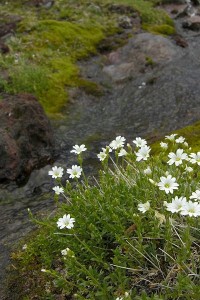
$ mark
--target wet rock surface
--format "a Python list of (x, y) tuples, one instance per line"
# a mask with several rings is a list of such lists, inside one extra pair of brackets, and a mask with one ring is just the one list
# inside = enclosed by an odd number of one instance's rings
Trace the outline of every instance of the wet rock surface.
[(13, 96), (4, 96), (4, 99), (0, 103), (0, 153), (1, 157), (0, 168), (0, 182), (8, 180), (15, 180), (22, 181), (30, 174), (33, 169), (38, 168), (50, 162), (53, 157), (53, 147), (54, 143), (53, 138), (53, 134), (50, 123), (47, 118), (41, 106), (38, 102), (36, 98), (31, 95), (25, 94)]

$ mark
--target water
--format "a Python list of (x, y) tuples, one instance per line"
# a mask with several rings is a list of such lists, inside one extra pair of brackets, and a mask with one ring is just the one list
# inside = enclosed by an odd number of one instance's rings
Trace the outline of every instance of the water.
[[(129, 143), (137, 136), (147, 137), (150, 141), (171, 131), (200, 120), (200, 85), (198, 84), (200, 76), (200, 36), (188, 31), (183, 32), (181, 25), (182, 20), (177, 20), (177, 29), (187, 40), (189, 46), (183, 49), (175, 45), (174, 41), (170, 41), (171, 53), (170, 59), (165, 55), (164, 59), (160, 59), (154, 66), (145, 67), (140, 65), (139, 53), (135, 47), (135, 40), (130, 39), (129, 43), (118, 52), (113, 54), (118, 60), (115, 72), (111, 76), (108, 71), (112, 65), (108, 54), (92, 58), (80, 64), (81, 71), (84, 77), (96, 82), (102, 87), (103, 97), (88, 96), (83, 90), (71, 90), (72, 101), (68, 106), (62, 120), (52, 121), (55, 133), (58, 157), (55, 164), (69, 167), (76, 162), (75, 156), (68, 154), (74, 144), (86, 143), (90, 150), (86, 153), (85, 166), (87, 174), (93, 174), (98, 166), (96, 154), (117, 135), (124, 135)], [(0, 218), (1, 222), (0, 229), (0, 255), (1, 263), (0, 282), (4, 282), (5, 268), (8, 264), (10, 251), (19, 240), (32, 230), (33, 226), (28, 218), (27, 207), (34, 213), (49, 213), (54, 209), (53, 194), (48, 192), (53, 188), (53, 182), (47, 174), (51, 166), (47, 166), (43, 169), (34, 171), (25, 186), (19, 188), (13, 184), (1, 186), (0, 199), (1, 203)], [(120, 76), (119, 70), (124, 79), (115, 81), (115, 75)], [(0, 288), (0, 295), (4, 292)], [(123, 68), (127, 68), (124, 73)]]

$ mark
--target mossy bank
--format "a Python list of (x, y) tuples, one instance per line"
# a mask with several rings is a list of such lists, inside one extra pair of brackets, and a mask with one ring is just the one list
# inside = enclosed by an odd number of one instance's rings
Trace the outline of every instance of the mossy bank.
[[(82, 87), (89, 92), (99, 95), (100, 87), (89, 81), (81, 80), (77, 61), (97, 52), (98, 45), (109, 36), (117, 37), (118, 42), (114, 45), (119, 45), (125, 42), (124, 37), (121, 33), (125, 30), (119, 24), (119, 14), (131, 16), (135, 12), (140, 16), (143, 29), (156, 33), (163, 34), (174, 34), (174, 29), (173, 22), (164, 11), (154, 7), (156, 1), (134, 0), (136, 1), (122, 0), (96, 0), (91, 3), (90, 1), (68, 1), (60, 0), (54, 1), (54, 5), (48, 8), (42, 6), (34, 6), (34, 1), (18, 0), (20, 1), (3, 1), (0, 5), (0, 18), (1, 24), (9, 24), (9, 20), (18, 19), (16, 26), (15, 33), (6, 37), (6, 43), (10, 49), (10, 53), (0, 55), (0, 65), (1, 69), (0, 78), (0, 92), (15, 94), (22, 92), (26, 92), (34, 94), (38, 99), (48, 114), (60, 113), (68, 98), (68, 91), (70, 87)], [(118, 9), (113, 9), (115, 4)]]

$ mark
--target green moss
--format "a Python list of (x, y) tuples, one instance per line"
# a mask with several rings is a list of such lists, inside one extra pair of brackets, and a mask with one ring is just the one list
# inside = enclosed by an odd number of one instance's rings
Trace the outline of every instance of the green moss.
[(157, 2), (158, 1), (133, 0), (135, 1), (129, 0), (115, 0), (116, 3), (129, 5), (136, 9), (139, 13), (141, 17), (142, 21), (142, 25), (143, 29), (154, 33), (163, 34), (169, 35), (174, 33), (175, 29), (174, 28), (174, 22), (164, 10), (155, 8), (154, 6)]
[(162, 24), (162, 25), (145, 26), (142, 26), (147, 30), (152, 33), (157, 34), (168, 35), (166, 36), (170, 35), (175, 34), (175, 28), (171, 26), (166, 24)]
[(102, 89), (97, 83), (87, 80), (81, 78), (81, 79), (78, 80), (78, 84), (85, 92), (85, 93), (93, 95), (99, 97), (103, 95), (103, 93)]

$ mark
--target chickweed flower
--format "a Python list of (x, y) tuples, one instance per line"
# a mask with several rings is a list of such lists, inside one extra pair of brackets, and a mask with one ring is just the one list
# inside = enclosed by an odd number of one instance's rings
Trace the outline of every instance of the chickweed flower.
[(179, 198), (176, 196), (172, 201), (171, 203), (167, 203), (165, 202), (166, 209), (171, 212), (173, 213), (177, 213), (183, 210), (187, 202), (186, 198), (185, 197), (181, 197)]
[(103, 150), (102, 153), (101, 151), (98, 155), (97, 153), (97, 157), (98, 157), (100, 161), (104, 161), (106, 159), (107, 155)]
[(174, 141), (176, 136), (178, 135), (176, 134), (170, 134), (172, 135), (167, 136), (169, 135), (165, 136), (165, 139), (167, 139), (171, 141)]
[(176, 178), (175, 178), (170, 175), (166, 176), (168, 177), (163, 177), (163, 175), (160, 179), (160, 182), (158, 184), (160, 190), (164, 190), (166, 193), (166, 194), (170, 193), (173, 194), (173, 190), (178, 189), (179, 184), (177, 183), (176, 182)]
[(67, 214), (65, 214), (63, 217), (58, 219), (57, 224), (58, 228), (62, 229), (65, 228), (70, 229), (74, 227), (74, 224), (73, 224), (75, 221), (75, 219), (70, 217), (70, 214), (65, 215)]
[(147, 202), (142, 204), (143, 203), (138, 204), (138, 210), (142, 212), (143, 213), (144, 213), (150, 209), (150, 204), (148, 200)]
[(48, 175), (52, 176), (52, 178), (56, 178), (54, 179), (59, 178), (60, 178), (64, 175), (63, 174), (64, 169), (60, 167), (55, 166), (51, 168), (53, 169), (52, 170), (48, 172)]
[(164, 142), (160, 142), (160, 145), (162, 149), (166, 150), (168, 148), (168, 144)]
[(121, 148), (119, 154), (118, 152), (118, 156), (123, 157), (121, 156), (126, 156), (128, 154), (126, 150), (123, 148)]
[(200, 201), (200, 190), (196, 190), (195, 193), (194, 191), (190, 197), (190, 199), (194, 199), (195, 200)]
[(109, 146), (113, 149), (115, 150), (121, 148), (125, 147), (124, 146), (124, 144), (126, 140), (125, 138), (121, 136), (117, 136), (116, 139), (111, 142)]
[(70, 249), (68, 248), (61, 250), (61, 254), (64, 256), (67, 256), (68, 252), (69, 254)]
[(152, 171), (150, 167), (149, 166), (143, 171), (145, 175), (151, 175), (152, 173)]
[(185, 142), (185, 138), (181, 136), (174, 141), (177, 143), (184, 143)]
[(188, 201), (180, 213), (182, 214), (180, 215), (187, 215), (191, 217), (196, 217), (200, 216), (200, 204), (196, 202)]
[(193, 164), (197, 163), (200, 167), (200, 152), (196, 153), (198, 154), (194, 153), (191, 153), (190, 156), (191, 157), (190, 160), (191, 163)]
[(188, 172), (189, 173), (193, 172), (193, 168), (192, 168), (188, 166), (185, 167), (185, 172)]
[(53, 189), (56, 195), (58, 195), (62, 193), (64, 193), (64, 189), (62, 187), (56, 186), (54, 187), (53, 188)]
[(149, 146), (145, 146), (141, 147), (138, 151), (138, 152), (135, 153), (137, 157), (136, 160), (136, 161), (147, 160), (148, 156), (149, 158), (149, 153), (151, 150)]
[(179, 149), (175, 152), (177, 153), (170, 152), (168, 156), (170, 159), (167, 163), (170, 165), (175, 164), (176, 166), (180, 166), (178, 165), (182, 164), (182, 160), (187, 160), (188, 157), (186, 153), (183, 153), (183, 149)]
[(72, 165), (72, 168), (71, 169), (67, 169), (67, 173), (70, 174), (69, 178), (80, 178), (82, 172), (82, 168), (81, 167), (76, 165)]
[(78, 154), (78, 155), (83, 152), (87, 150), (87, 149), (84, 144), (80, 145), (81, 146), (77, 145), (73, 146), (73, 150), (69, 151), (72, 153)]
[(139, 137), (136, 137), (135, 141), (134, 139), (133, 142), (136, 146), (136, 147), (140, 147), (139, 148), (143, 147), (147, 145), (147, 141), (146, 140)]

